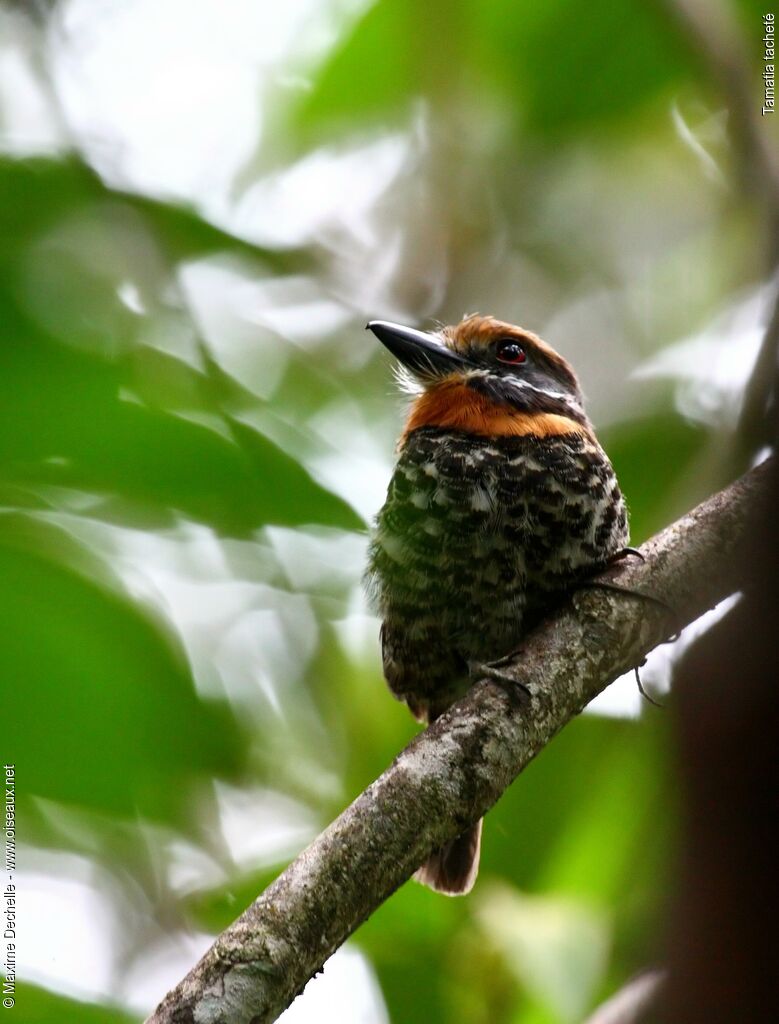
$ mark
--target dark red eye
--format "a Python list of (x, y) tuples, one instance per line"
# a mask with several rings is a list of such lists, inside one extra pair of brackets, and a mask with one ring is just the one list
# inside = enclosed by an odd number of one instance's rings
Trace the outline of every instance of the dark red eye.
[(510, 364), (520, 364), (526, 362), (526, 354), (523, 348), (517, 342), (510, 340), (500, 341), (497, 347), (497, 357), (499, 361)]

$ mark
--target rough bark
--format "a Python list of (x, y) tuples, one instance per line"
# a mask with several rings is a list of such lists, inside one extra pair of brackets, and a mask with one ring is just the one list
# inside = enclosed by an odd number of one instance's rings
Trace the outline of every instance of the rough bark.
[(614, 679), (641, 662), (650, 650), (742, 585), (738, 550), (754, 510), (766, 490), (766, 465), (753, 470), (656, 536), (641, 549), (645, 561), (629, 558), (609, 570), (602, 578), (654, 596), (654, 601), (606, 589), (587, 588), (576, 593), (570, 603), (531, 635), (500, 670), (505, 679), (482, 678), (467, 695), (410, 744), (395, 760), (280, 876), (217, 940), (191, 972), (163, 1001), (148, 1024), (264, 1024), (275, 1019), (348, 936), (415, 871), (432, 848), (442, 845), (487, 811), (546, 743)]

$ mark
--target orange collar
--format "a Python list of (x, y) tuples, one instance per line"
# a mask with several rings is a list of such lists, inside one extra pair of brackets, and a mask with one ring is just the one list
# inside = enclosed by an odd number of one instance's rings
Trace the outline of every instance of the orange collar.
[(501, 405), (476, 392), (461, 379), (451, 377), (432, 387), (413, 402), (401, 439), (401, 445), (411, 432), (422, 427), (439, 427), (487, 437), (533, 435), (539, 437), (574, 434), (585, 437), (590, 435), (586, 427), (567, 416), (549, 413), (527, 413)]

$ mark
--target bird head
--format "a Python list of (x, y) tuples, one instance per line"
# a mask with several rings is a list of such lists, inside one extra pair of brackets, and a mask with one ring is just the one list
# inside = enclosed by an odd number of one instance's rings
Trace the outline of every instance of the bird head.
[(534, 333), (490, 317), (475, 315), (464, 318), (459, 324), (428, 333), (384, 321), (371, 321), (367, 326), (399, 361), (401, 385), (416, 395), (404, 434), (424, 426), (442, 427), (485, 436), (571, 434), (591, 435), (591, 427), (583, 408), (583, 397), (576, 375), (568, 362)]

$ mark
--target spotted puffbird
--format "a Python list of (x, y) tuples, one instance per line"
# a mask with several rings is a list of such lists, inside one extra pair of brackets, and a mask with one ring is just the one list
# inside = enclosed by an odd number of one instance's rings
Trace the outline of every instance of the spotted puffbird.
[[(380, 618), (384, 676), (392, 692), (423, 722), (433, 722), (468, 688), (469, 664), (488, 661), (511, 651), (534, 624), (570, 590), (609, 562), (628, 542), (627, 511), (615, 474), (584, 410), (582, 392), (572, 366), (536, 334), (490, 317), (475, 315), (430, 334), (380, 320), (367, 326), (398, 360), (400, 383), (414, 396), (399, 442), (396, 466), (372, 534), (366, 578), (369, 594)], [(481, 832), (480, 820), (442, 849), (433, 851), (414, 877), (436, 890), (453, 895), (470, 891), (478, 872)]]

